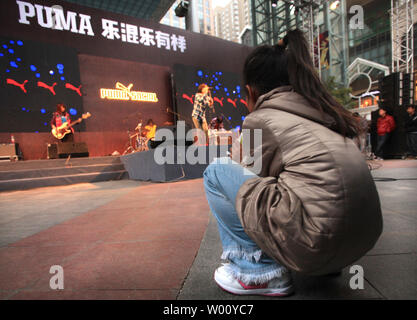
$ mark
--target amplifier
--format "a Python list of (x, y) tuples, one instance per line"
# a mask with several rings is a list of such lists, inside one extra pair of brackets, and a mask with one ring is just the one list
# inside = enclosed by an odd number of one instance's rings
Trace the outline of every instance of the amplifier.
[(48, 144), (48, 159), (62, 158), (66, 158), (71, 155), (71, 157), (88, 157), (89, 155), (87, 144), (84, 142), (80, 142), (76, 143), (72, 142), (63, 142), (65, 143), (60, 143)]
[(19, 156), (18, 149), (18, 144), (14, 143), (10, 143), (6, 144), (0, 144), (0, 160), (18, 160)]

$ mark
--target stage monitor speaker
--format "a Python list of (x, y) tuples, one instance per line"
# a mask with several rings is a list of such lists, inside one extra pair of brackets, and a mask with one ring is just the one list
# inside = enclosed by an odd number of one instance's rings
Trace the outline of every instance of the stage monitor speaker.
[(57, 143), (53, 143), (51, 144), (47, 144), (47, 159), (54, 159), (58, 158), (58, 154)]
[(47, 155), (48, 159), (65, 158), (71, 155), (71, 157), (88, 157), (89, 153), (87, 145), (85, 142), (73, 143), (75, 142), (66, 142), (64, 143), (58, 143), (48, 144), (47, 149)]
[[(166, 126), (158, 128), (157, 131), (161, 129), (166, 129), (172, 132), (174, 139), (174, 140), (168, 139), (170, 140), (164, 139), (161, 141), (151, 141), (150, 146), (151, 149), (155, 149), (158, 146), (163, 143), (165, 143), (165, 145), (173, 145), (177, 146), (178, 145), (177, 140), (177, 130), (178, 130), (177, 126), (173, 125), (174, 126)], [(185, 124), (185, 138), (188, 132), (188, 131), (192, 129), (189, 125)], [(187, 141), (189, 140), (185, 141), (185, 146), (189, 146), (193, 144), (195, 142), (193, 141)]]

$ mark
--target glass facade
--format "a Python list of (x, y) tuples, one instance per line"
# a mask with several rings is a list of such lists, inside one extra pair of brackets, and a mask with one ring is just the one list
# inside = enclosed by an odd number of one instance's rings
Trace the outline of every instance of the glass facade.
[(364, 29), (349, 29), (349, 63), (351, 63), (358, 57), (379, 63), (387, 66), (391, 66), (391, 40), (390, 19), (390, 15), (389, 11), (391, 6), (391, 0), (379, 0), (377, 1), (373, 1), (364, 6)]

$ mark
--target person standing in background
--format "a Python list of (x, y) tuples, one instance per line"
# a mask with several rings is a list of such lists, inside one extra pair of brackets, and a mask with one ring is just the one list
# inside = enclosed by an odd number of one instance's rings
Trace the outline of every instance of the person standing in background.
[(396, 126), (394, 118), (390, 115), (387, 114), (387, 110), (384, 108), (379, 108), (379, 117), (377, 121), (377, 147), (375, 152), (376, 160), (383, 160), (383, 149), (387, 142), (391, 134), (395, 129)]
[(408, 117), (405, 123), (406, 140), (407, 144), (407, 152), (404, 158), (410, 157), (417, 158), (417, 114), (415, 109), (415, 105), (409, 105), (406, 110), (408, 114)]

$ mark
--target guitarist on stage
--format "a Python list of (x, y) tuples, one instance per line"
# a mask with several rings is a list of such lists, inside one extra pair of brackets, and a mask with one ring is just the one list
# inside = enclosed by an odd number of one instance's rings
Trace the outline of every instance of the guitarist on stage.
[[(56, 106), (56, 112), (53, 113), (53, 116), (51, 121), (51, 125), (52, 129), (55, 129), (59, 127), (66, 122), (71, 123), (71, 119), (69, 114), (70, 113), (66, 112), (66, 108), (64, 104), (60, 103), (59, 102)], [(63, 142), (73, 142), (74, 140), (74, 130), (71, 126), (70, 128), (71, 132), (65, 135), (60, 141)]]

